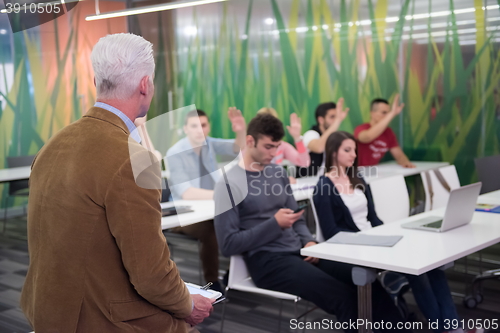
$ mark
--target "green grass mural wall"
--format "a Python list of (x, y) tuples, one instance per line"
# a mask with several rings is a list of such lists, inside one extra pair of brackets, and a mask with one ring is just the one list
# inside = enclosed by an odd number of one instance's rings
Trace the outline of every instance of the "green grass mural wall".
[[(318, 103), (343, 97), (351, 110), (341, 129), (349, 131), (369, 118), (369, 102), (376, 97), (392, 98), (399, 91), (406, 106), (402, 115), (390, 124), (397, 134), (406, 153), (414, 160), (431, 160), (442, 159), (456, 165), (463, 185), (475, 180), (473, 157), (500, 154), (500, 9), (500, 0), (477, 0), (459, 3), (464, 7), (456, 8), (453, 0), (406, 0), (396, 4), (387, 0), (237, 0), (176, 11), (175, 43), (156, 43), (155, 48), (158, 66), (155, 81), (158, 88), (150, 115), (157, 115), (168, 111), (168, 102), (175, 108), (193, 104), (211, 114), (212, 136), (229, 137), (233, 136), (225, 111), (234, 105), (241, 109), (249, 121), (262, 106), (274, 106), (286, 124), (290, 114), (294, 112), (301, 116), (304, 132), (314, 123), (314, 110)], [(0, 51), (1, 80), (8, 89), (0, 92), (3, 100), (0, 110), (0, 167), (6, 167), (5, 156), (34, 154), (58, 130), (80, 117), (96, 96), (91, 84), (79, 85), (79, 78), (92, 75), (88, 67), (80, 67), (79, 52), (86, 58), (92, 46), (74, 19), (64, 26), (68, 33), (62, 37), (54, 36), (53, 66), (48, 68), (42, 54), (39, 34), (24, 32), (9, 35), (11, 51)], [(156, 29), (162, 30), (172, 26), (160, 20)], [(161, 59), (167, 53), (176, 55), (173, 61)], [(12, 78), (8, 78), (8, 65), (13, 67)], [(166, 98), (168, 90), (172, 91), (173, 101)], [(166, 67), (176, 75), (167, 77)], [(147, 39), (147, 26), (140, 29)], [(52, 21), (53, 28), (57, 29), (58, 21)], [(47, 76), (49, 71), (52, 79), (48, 85)], [(116, 32), (109, 28), (101, 31)]]
[[(487, 6), (481, 1), (468, 2), (467, 8), (454, 8), (454, 1), (405, 1), (396, 9), (386, 0), (329, 1), (325, 0), (248, 0), (214, 5), (212, 11), (199, 8), (181, 11), (177, 15), (177, 85), (175, 106), (194, 104), (211, 114), (213, 136), (229, 137), (233, 134), (223, 110), (233, 105), (241, 109), (249, 121), (262, 106), (274, 106), (286, 124), (289, 114), (295, 112), (301, 117), (304, 132), (314, 123), (314, 110), (318, 103), (343, 97), (351, 111), (341, 129), (352, 132), (355, 126), (369, 120), (369, 102), (376, 97), (391, 98), (400, 91), (406, 106), (401, 117), (393, 121), (391, 125), (400, 138), (404, 150), (414, 160), (442, 160), (456, 164), (462, 184), (475, 180), (473, 157), (499, 153), (500, 127), (500, 61), (496, 19), (500, 14), (497, 1)], [(195, 26), (196, 36), (183, 34), (186, 24)], [(267, 17), (272, 19), (273, 26), (269, 27), (260, 23)], [(436, 7), (446, 7), (436, 14)]]
[[(123, 32), (124, 24), (106, 22), (103, 29), (81, 29), (80, 25), (84, 19), (85, 13), (93, 10), (93, 4), (86, 3), (74, 9), (71, 13), (37, 27), (15, 33), (2, 33), (2, 48), (0, 52), (0, 96), (2, 100), (0, 111), (0, 168), (7, 168), (7, 156), (19, 156), (36, 154), (46, 141), (61, 129), (79, 118), (95, 100), (95, 89), (93, 85), (93, 74), (90, 68), (90, 52), (96, 40), (108, 33)], [(8, 187), (0, 183), (0, 209), (3, 207)], [(10, 200), (10, 206), (21, 204), (25, 199)], [(7, 24), (8, 20), (6, 16), (2, 16), (0, 22)]]

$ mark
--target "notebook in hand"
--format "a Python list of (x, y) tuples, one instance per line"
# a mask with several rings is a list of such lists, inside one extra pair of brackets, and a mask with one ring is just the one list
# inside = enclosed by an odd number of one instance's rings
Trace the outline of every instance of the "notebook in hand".
[(475, 210), (481, 212), (499, 213), (500, 215), (500, 205), (492, 204), (480, 204), (478, 203)]
[(172, 207), (168, 207), (162, 208), (162, 217), (170, 216), (184, 213), (193, 212), (193, 210), (191, 210), (191, 206), (177, 206)]
[(189, 291), (191, 295), (196, 294), (198, 294), (207, 298), (211, 299), (216, 300), (213, 304), (216, 304), (224, 300), (225, 300), (225, 298), (221, 292), (210, 289), (204, 290), (201, 286), (191, 283), (184, 282)]

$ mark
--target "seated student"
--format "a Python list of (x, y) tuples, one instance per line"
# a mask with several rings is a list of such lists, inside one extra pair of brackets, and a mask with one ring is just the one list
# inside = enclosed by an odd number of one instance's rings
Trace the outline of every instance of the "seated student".
[(387, 100), (379, 98), (375, 99), (371, 102), (370, 113), (370, 122), (360, 125), (355, 128), (354, 135), (358, 142), (358, 160), (359, 166), (372, 166), (378, 164), (388, 150), (389, 150), (398, 164), (406, 168), (413, 168), (416, 166), (411, 163), (399, 145), (396, 137), (389, 125), (393, 118), (400, 114), (405, 104), (399, 105), (399, 95), (396, 95), (392, 107)]
[[(319, 179), (313, 198), (322, 232), (326, 240), (341, 231), (350, 232), (356, 232), (378, 226), (383, 224), (376, 214), (370, 190), (362, 178), (358, 178), (356, 144), (354, 136), (346, 132), (341, 131), (331, 134), (326, 143), (325, 175)], [(444, 319), (458, 319), (458, 315), (448, 286), (445, 274), (442, 270), (436, 269), (419, 276), (404, 274), (408, 279), (415, 298), (419, 307), (427, 319), (434, 322), (438, 319), (441, 324), (439, 332), (443, 332)]]
[(330, 134), (338, 130), (342, 122), (345, 118), (349, 109), (343, 109), (344, 99), (340, 98), (337, 103), (331, 102), (323, 103), (317, 106), (315, 113), (317, 124), (304, 134), (303, 139), (304, 144), (309, 151), (311, 162), (308, 168), (298, 168), (298, 176), (303, 177), (321, 175), (323, 171), (324, 161), (324, 151), (326, 141)]
[[(308, 167), (310, 163), (310, 157), (308, 151), (303, 142), (303, 139), (301, 135), (301, 120), (294, 112), (290, 116), (290, 126), (287, 126), (287, 130), (294, 140), (295, 148), (287, 142), (283, 141), (281, 143), (277, 150), (276, 155), (271, 162), (278, 165), (282, 165), (283, 160), (287, 160), (293, 164), (300, 167)], [(263, 107), (256, 114), (269, 114), (279, 119), (278, 114), (275, 109), (268, 107)]]
[[(201, 110), (192, 111), (188, 113), (185, 120), (184, 131), (186, 136), (174, 145), (167, 151), (166, 159), (170, 173), (169, 183), (173, 199), (196, 200), (207, 200), (212, 199), (214, 186), (221, 173), (217, 172), (218, 168), (216, 155), (224, 155), (237, 156), (245, 139), (246, 129), (246, 123), (240, 111), (235, 108), (230, 108), (228, 113), (232, 128), (236, 135), (236, 140), (215, 139), (209, 136), (210, 126), (206, 113)], [(214, 229), (213, 220), (177, 228), (173, 230), (196, 238), (201, 242), (200, 256), (205, 280), (213, 283), (212, 289), (223, 291), (218, 279), (219, 261), (219, 253)]]
[(170, 181), (173, 200), (208, 200), (213, 198), (213, 187), (221, 175), (218, 169), (216, 155), (223, 155), (236, 157), (244, 145), (246, 132), (246, 125), (245, 120), (240, 111), (229, 107), (228, 115), (231, 122), (233, 131), (236, 135), (236, 139), (222, 139), (210, 137), (210, 123), (208, 117), (204, 111), (198, 109), (187, 113), (183, 129), (186, 137), (180, 140), (167, 151), (166, 159), (170, 173)]
[[(282, 167), (270, 163), (274, 157), (284, 135), (284, 130), (280, 120), (270, 115), (263, 114), (255, 117), (248, 125), (245, 148), (241, 162), (226, 173), (226, 177), (217, 183), (215, 189), (215, 199), (216, 215), (214, 220), (218, 243), (223, 255), (229, 256), (242, 253), (253, 280), (258, 287), (293, 294), (310, 301), (329, 313), (336, 315), (338, 321), (345, 322), (357, 320), (357, 288), (352, 282), (350, 265), (300, 255), (300, 249), (317, 244), (306, 226), (302, 211), (294, 214), (297, 204), (290, 189), (287, 175)], [(391, 299), (379, 283), (375, 282), (373, 286), (373, 320), (396, 323), (403, 320)], [(357, 332), (357, 329), (347, 329), (346, 332)]]

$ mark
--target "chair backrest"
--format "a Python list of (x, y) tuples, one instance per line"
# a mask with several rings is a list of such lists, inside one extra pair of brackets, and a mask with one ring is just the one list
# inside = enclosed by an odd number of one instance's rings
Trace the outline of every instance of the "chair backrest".
[(496, 156), (491, 156), (479, 158), (475, 158), (475, 164), (478, 176), (478, 180), (482, 182), (481, 194), (486, 193), (497, 190), (500, 190), (500, 178), (498, 175), (498, 170), (500, 170), (500, 155), (494, 155)]
[[(31, 165), (34, 159), (35, 155), (30, 155), (26, 156), (22, 156), (8, 157), (6, 159), (8, 168), (20, 167), (29, 166)], [(29, 180), (17, 180), (9, 182), (9, 195), (15, 195), (18, 191), (30, 188), (29, 187)]]
[(460, 187), (460, 183), (456, 169), (454, 165), (450, 165), (436, 170), (431, 170), (421, 173), (421, 176), (426, 199), (425, 207), (425, 211), (445, 207), (447, 204), (451, 190), (455, 189)]
[(315, 206), (312, 195), (309, 199), (310, 204), (313, 215), (314, 221), (315, 221), (316, 233), (316, 240), (319, 242), (323, 242), (325, 241), (321, 228), (317, 214)]
[(8, 168), (21, 167), (26, 166), (30, 166), (32, 163), (34, 159), (35, 155), (29, 155), (27, 156), (23, 156), (7, 157), (7, 164)]
[(236, 284), (246, 279), (250, 279), (250, 274), (248, 270), (245, 262), (242, 255), (232, 255), (230, 259), (229, 273), (228, 280), (228, 287), (231, 288)]
[(377, 215), (385, 223), (391, 223), (408, 217), (410, 208), (409, 203), (409, 196), (404, 177), (401, 175), (388, 177), (371, 181), (369, 185), (371, 190)]
[(245, 262), (242, 255), (232, 255), (230, 261), (228, 283), (227, 287), (230, 289), (241, 290), (239, 291), (250, 292), (286, 300), (292, 300), (296, 301), (300, 300), (300, 297), (290, 294), (261, 288), (257, 287), (253, 281), (248, 270)]

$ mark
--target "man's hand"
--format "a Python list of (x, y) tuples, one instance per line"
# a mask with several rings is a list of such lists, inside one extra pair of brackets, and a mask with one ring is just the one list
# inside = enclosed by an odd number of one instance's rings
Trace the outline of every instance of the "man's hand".
[(229, 107), (228, 112), (228, 116), (231, 123), (233, 132), (238, 133), (246, 130), (246, 123), (244, 118), (242, 115), (241, 111), (239, 110), (235, 107)]
[(399, 94), (396, 94), (396, 95), (391, 108), (391, 113), (395, 116), (401, 113), (402, 110), (404, 106), (404, 103), (400, 104), (399, 103), (399, 98), (400, 98)]
[(401, 165), (405, 168), (415, 168), (416, 166), (412, 163), (408, 161), (408, 162)]
[(292, 113), (290, 116), (290, 126), (286, 126), (289, 133), (293, 138), (295, 142), (299, 141), (300, 139), (302, 126), (301, 125), (301, 120), (297, 115), (296, 113)]
[(213, 310), (212, 304), (215, 300), (210, 299), (200, 295), (194, 294), (191, 296), (194, 303), (194, 307), (192, 312), (190, 316), (184, 319), (186, 322), (192, 326), (194, 326), (202, 322), (206, 318), (210, 315)]
[(336, 107), (336, 112), (335, 121), (338, 121), (336, 122), (341, 123), (346, 117), (349, 110), (349, 108), (345, 108), (344, 110), (344, 98), (340, 98), (337, 102)]
[[(309, 257), (304, 258), (304, 261), (314, 264), (317, 264), (319, 260), (320, 259), (315, 257), (311, 257), (307, 256)], [(305, 244), (303, 248), (304, 248), (318, 244), (317, 243), (312, 241)]]
[(295, 222), (301, 217), (304, 211), (303, 210), (297, 213), (293, 213), (293, 210), (287, 208), (283, 208), (279, 210), (278, 211), (274, 216), (276, 219), (279, 226), (284, 229), (292, 227)]

